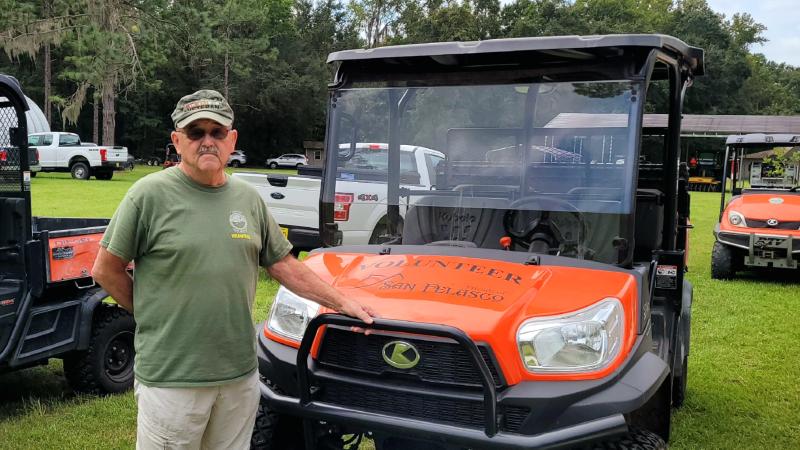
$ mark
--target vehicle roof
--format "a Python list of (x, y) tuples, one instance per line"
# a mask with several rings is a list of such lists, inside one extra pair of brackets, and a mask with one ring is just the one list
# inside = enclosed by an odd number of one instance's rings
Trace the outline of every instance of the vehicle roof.
[(498, 39), (479, 41), (430, 43), (392, 46), (369, 49), (358, 49), (335, 52), (328, 55), (327, 63), (347, 61), (385, 59), (394, 60), (421, 57), (429, 57), (444, 65), (449, 65), (446, 56), (537, 51), (553, 56), (580, 61), (593, 56), (600, 56), (598, 51), (612, 48), (633, 47), (660, 49), (681, 55), (687, 60), (695, 75), (702, 75), (704, 71), (704, 58), (702, 49), (690, 46), (675, 37), (657, 34), (619, 34), (613, 35), (533, 37)]
[(753, 133), (754, 134), (736, 135), (730, 135), (726, 140), (726, 145), (741, 147), (765, 147), (788, 146), (796, 146), (800, 145), (800, 135), (786, 134), (775, 134)]

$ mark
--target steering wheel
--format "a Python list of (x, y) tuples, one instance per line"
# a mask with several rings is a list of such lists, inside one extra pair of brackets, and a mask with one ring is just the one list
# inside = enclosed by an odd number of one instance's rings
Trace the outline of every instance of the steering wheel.
[[(581, 251), (581, 243), (587, 235), (587, 229), (586, 220), (582, 212), (571, 203), (563, 199), (538, 195), (529, 195), (513, 201), (509, 206), (509, 210), (504, 214), (503, 221), (504, 230), (511, 239), (514, 244), (526, 247), (532, 252), (543, 253), (550, 253), (554, 251), (560, 253), (567, 248), (574, 248), (578, 257), (583, 257), (586, 251)], [(568, 238), (551, 219), (549, 214), (553, 211), (561, 211), (569, 213), (579, 223), (579, 232), (576, 238)], [(538, 204), (539, 216), (528, 221), (522, 229), (518, 229), (515, 223), (520, 212), (520, 207), (534, 203)]]

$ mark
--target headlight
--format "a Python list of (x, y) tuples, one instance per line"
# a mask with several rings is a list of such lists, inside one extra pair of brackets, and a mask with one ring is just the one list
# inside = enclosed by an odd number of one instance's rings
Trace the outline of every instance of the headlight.
[(272, 305), (268, 322), (268, 328), (273, 332), (287, 338), (298, 341), (302, 340), (303, 335), (309, 323), (316, 315), (319, 309), (320, 305), (297, 295), (282, 286), (281, 286), (276, 295)]
[(728, 214), (728, 218), (730, 223), (735, 226), (740, 227), (747, 227), (746, 221), (744, 217), (741, 213), (731, 210)]
[(534, 372), (585, 372), (597, 370), (611, 362), (619, 353), (623, 339), (624, 313), (620, 300), (614, 298), (606, 298), (598, 303), (582, 310), (564, 315), (529, 319), (520, 326), (517, 335), (517, 341), (523, 363), (528, 370)]

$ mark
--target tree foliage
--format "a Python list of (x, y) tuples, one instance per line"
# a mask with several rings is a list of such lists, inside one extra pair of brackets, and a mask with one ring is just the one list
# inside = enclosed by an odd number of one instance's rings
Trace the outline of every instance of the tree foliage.
[[(58, 107), (50, 123), (54, 129), (71, 129), (87, 137), (95, 125), (89, 105), (96, 106), (103, 118), (102, 142), (126, 145), (140, 157), (164, 146), (172, 125), (168, 115), (179, 97), (202, 87), (225, 91), (236, 112), (236, 125), (240, 130), (240, 145), (255, 160), (300, 147), (303, 140), (323, 138), (328, 86), (332, 73), (326, 62), (327, 54), (341, 49), (455, 40), (459, 41), (536, 36), (624, 33), (665, 33), (706, 50), (707, 77), (698, 78), (686, 99), (685, 112), (703, 114), (797, 114), (800, 107), (800, 69), (771, 61), (751, 50), (764, 42), (765, 27), (744, 12), (728, 18), (713, 11), (704, 0), (519, 0), (502, 3), (498, 0), (229, 0), (222, 2), (211, 0), (0, 0), (0, 71), (17, 77), (34, 101), (53, 100)], [(653, 98), (663, 97), (656, 86)]]

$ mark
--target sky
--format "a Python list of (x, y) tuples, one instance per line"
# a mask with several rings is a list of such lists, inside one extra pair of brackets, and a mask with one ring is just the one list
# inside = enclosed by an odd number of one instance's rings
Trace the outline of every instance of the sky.
[[(725, 15), (728, 20), (736, 13), (746, 12), (750, 14), (756, 22), (766, 25), (767, 29), (763, 34), (768, 40), (766, 44), (753, 46), (750, 50), (756, 53), (763, 53), (768, 59), (800, 67), (800, 0), (706, 0), (712, 9)], [(509, 3), (513, 0), (500, 0), (502, 5)]]
[(709, 5), (713, 10), (725, 14), (728, 19), (736, 12), (745, 12), (750, 14), (755, 21), (766, 26), (767, 30), (763, 34), (768, 40), (766, 44), (754, 46), (751, 51), (764, 54), (768, 59), (800, 67), (800, 2), (796, 0), (707, 0)]

